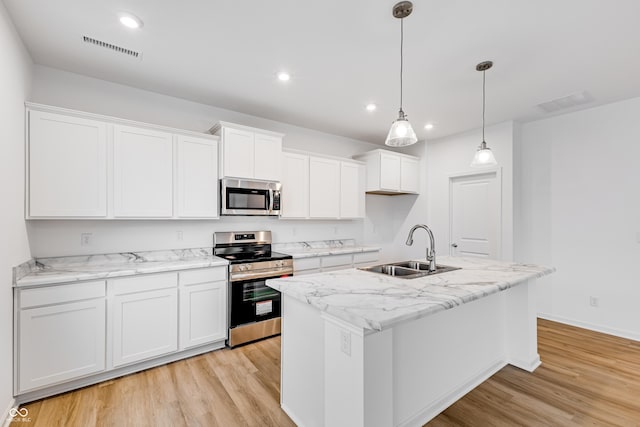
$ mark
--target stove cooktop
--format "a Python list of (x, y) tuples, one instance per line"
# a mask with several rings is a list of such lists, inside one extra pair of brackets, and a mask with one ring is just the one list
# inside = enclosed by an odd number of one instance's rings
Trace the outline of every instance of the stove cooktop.
[(254, 253), (242, 252), (222, 254), (216, 253), (215, 255), (219, 257), (223, 258), (227, 260), (232, 264), (247, 263), (253, 262), (268, 261), (290, 259), (293, 257), (291, 255), (283, 254), (276, 252), (270, 252), (258, 253), (259, 254)]

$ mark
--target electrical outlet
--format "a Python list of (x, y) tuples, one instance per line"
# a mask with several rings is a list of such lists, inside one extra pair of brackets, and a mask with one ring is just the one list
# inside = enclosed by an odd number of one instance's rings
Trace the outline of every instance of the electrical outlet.
[(81, 233), (81, 246), (90, 246), (92, 243), (92, 233)]
[(340, 336), (341, 341), (340, 343), (341, 351), (348, 356), (352, 355), (351, 354), (351, 336), (350, 332), (342, 330), (341, 331), (341, 338)]
[(176, 237), (178, 241), (183, 241), (183, 232), (181, 231), (177, 231), (176, 233)]
[(591, 307), (598, 307), (599, 305), (599, 298), (594, 296), (590, 296), (590, 298), (589, 302)]

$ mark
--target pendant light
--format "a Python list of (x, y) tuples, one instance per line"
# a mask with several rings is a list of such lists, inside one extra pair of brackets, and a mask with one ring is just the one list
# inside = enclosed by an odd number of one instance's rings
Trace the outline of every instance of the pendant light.
[(493, 65), (493, 61), (484, 61), (476, 65), (476, 70), (483, 72), (483, 98), (482, 121), (482, 142), (478, 148), (471, 164), (472, 167), (493, 166), (498, 164), (490, 148), (488, 148), (485, 139), (485, 107), (486, 103), (485, 88), (485, 76), (486, 70), (490, 69)]
[(411, 14), (413, 5), (410, 1), (403, 1), (396, 4), (393, 8), (392, 12), (394, 17), (400, 19), (401, 25), (400, 54), (400, 101), (399, 118), (392, 123), (384, 145), (395, 147), (401, 147), (411, 145), (417, 142), (417, 137), (402, 108), (403, 94), (403, 19)]

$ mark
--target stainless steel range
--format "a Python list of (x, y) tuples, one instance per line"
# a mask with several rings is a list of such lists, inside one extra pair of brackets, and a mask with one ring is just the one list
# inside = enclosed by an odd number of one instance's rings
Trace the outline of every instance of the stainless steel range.
[(279, 292), (266, 286), (266, 279), (293, 276), (293, 261), (291, 256), (271, 251), (272, 236), (270, 231), (242, 232), (226, 232), (214, 233), (214, 255), (229, 260), (229, 337), (226, 344), (231, 347), (279, 334), (281, 330), (281, 297)]

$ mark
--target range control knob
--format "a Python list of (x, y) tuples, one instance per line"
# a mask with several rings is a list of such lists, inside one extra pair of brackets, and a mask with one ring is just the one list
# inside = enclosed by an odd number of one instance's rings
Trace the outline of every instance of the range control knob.
[(246, 270), (250, 270), (252, 268), (251, 264), (248, 264), (244, 267), (246, 267)]
[(246, 266), (244, 265), (239, 265), (238, 269), (241, 271), (242, 271), (246, 270)]

